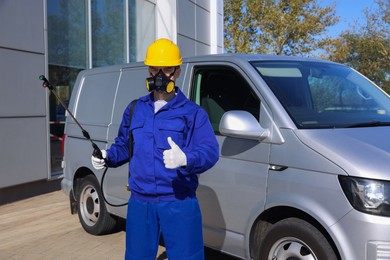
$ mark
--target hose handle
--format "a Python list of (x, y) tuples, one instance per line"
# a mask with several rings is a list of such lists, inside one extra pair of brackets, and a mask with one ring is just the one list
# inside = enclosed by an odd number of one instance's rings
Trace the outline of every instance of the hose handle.
[(94, 143), (92, 143), (92, 145), (94, 149), (92, 155), (97, 158), (102, 159), (104, 159), (101, 151), (98, 146)]

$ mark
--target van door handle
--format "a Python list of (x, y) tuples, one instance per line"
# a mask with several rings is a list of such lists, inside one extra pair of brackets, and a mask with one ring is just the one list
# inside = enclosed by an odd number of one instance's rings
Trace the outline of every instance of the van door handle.
[(288, 168), (287, 166), (277, 165), (272, 164), (269, 166), (269, 170), (278, 171), (283, 171)]

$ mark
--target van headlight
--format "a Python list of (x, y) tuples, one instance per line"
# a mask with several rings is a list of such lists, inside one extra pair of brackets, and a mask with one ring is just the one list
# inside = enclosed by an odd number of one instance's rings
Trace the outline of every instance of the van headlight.
[(346, 196), (353, 207), (357, 210), (365, 213), (383, 216), (390, 216), (390, 181), (385, 181), (369, 179), (359, 178), (344, 176), (339, 176), (339, 180), (342, 188)]

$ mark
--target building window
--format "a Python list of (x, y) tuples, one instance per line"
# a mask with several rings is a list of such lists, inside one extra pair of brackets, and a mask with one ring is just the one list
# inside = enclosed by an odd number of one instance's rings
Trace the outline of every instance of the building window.
[[(78, 73), (82, 70), (90, 68), (136, 61), (141, 60), (144, 56), (146, 46), (155, 39), (155, 3), (145, 0), (49, 0), (47, 5), (48, 53), (49, 78), (52, 84), (56, 89), (64, 103), (67, 105)], [(62, 156), (61, 151), (61, 144), (64, 127), (65, 111), (55, 97), (51, 95), (49, 99), (50, 113), (51, 157), (51, 164), (52, 172), (61, 171)]]
[(56, 0), (47, 1), (48, 23), (48, 54), (49, 64), (64, 65), (79, 68), (87, 68), (87, 30), (86, 5), (84, 1), (74, 0), (59, 0), (55, 1)]
[(126, 24), (125, 17), (126, 19), (125, 0), (91, 0), (91, 7), (92, 51), (92, 67), (97, 67), (123, 63), (127, 62), (126, 51), (127, 41)]

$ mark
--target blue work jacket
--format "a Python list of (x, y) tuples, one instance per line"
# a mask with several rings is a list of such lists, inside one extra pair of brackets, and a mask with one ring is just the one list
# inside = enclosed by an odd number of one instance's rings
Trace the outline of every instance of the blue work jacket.
[[(219, 146), (209, 120), (207, 113), (199, 106), (186, 98), (179, 88), (176, 88), (176, 96), (172, 99), (155, 114), (153, 93), (139, 98), (134, 109), (132, 120), (130, 126), (130, 103), (125, 110), (115, 143), (107, 151), (107, 166), (112, 167), (117, 167), (129, 161), (129, 134), (132, 130), (133, 138), (133, 156), (129, 165), (131, 176), (128, 181), (132, 196), (139, 199), (151, 201), (175, 201), (195, 196), (196, 189), (198, 185), (198, 174), (202, 173), (215, 165), (219, 157)], [(174, 169), (167, 169), (163, 161), (163, 152), (171, 148), (167, 140), (170, 136), (185, 154), (187, 158), (187, 166)]]

